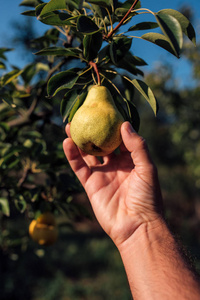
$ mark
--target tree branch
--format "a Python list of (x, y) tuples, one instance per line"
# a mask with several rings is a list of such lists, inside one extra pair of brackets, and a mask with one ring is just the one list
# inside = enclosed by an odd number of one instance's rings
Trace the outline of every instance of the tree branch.
[(38, 89), (37, 94), (33, 100), (28, 110), (22, 115), (18, 118), (15, 118), (15, 119), (8, 122), (7, 123), (8, 126), (10, 127), (21, 126), (26, 125), (32, 122), (42, 118), (48, 114), (36, 114), (34, 115), (33, 113), (39, 102), (42, 96), (46, 89), (46, 84), (52, 75), (66, 63), (66, 60), (63, 60), (61, 61), (49, 71), (45, 81), (43, 85)]
[(110, 32), (106, 37), (106, 39), (109, 39), (120, 27), (126, 19), (137, 4), (139, 1), (140, 0), (135, 0), (133, 4), (121, 20), (113, 30), (111, 31)]

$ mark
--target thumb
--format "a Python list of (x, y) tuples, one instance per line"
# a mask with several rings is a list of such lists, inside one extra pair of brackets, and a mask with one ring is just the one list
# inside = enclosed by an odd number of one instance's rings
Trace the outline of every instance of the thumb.
[(128, 151), (131, 152), (131, 156), (133, 160), (135, 166), (139, 167), (140, 166), (146, 167), (153, 164), (146, 142), (143, 137), (139, 136), (133, 128), (131, 124), (128, 122), (124, 122), (121, 127), (121, 133), (124, 144)]

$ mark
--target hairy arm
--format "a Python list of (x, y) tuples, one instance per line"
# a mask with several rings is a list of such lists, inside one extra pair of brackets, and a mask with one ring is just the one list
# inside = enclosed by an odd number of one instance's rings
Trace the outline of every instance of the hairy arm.
[(103, 163), (99, 161), (96, 157), (85, 154), (78, 149), (70, 137), (69, 124), (66, 129), (69, 138), (64, 141), (63, 145), (66, 156), (71, 166), (85, 189), (90, 201), (97, 219), (102, 227), (116, 245), (121, 255), (126, 271), (132, 294), (134, 299), (155, 300), (179, 299), (183, 300), (190, 299), (195, 300), (200, 299), (200, 289), (198, 281), (184, 260), (173, 237), (165, 224), (162, 214), (162, 198), (156, 168), (152, 161), (146, 144), (143, 138), (136, 133), (128, 122), (124, 122), (121, 128), (123, 143), (120, 148), (120, 155), (113, 154), (103, 157)]
[(185, 259), (179, 246), (168, 229), (163, 219), (158, 219), (156, 221), (141, 225), (128, 240), (119, 247), (119, 251), (123, 261), (134, 300), (152, 300), (161, 300), (175, 299), (188, 300), (192, 299), (196, 300), (200, 299), (200, 282), (196, 275)]

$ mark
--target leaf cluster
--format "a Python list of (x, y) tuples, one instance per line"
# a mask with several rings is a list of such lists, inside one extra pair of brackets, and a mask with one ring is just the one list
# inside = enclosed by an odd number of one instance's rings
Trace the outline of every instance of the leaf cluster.
[[(131, 84), (148, 102), (156, 115), (158, 108), (158, 104), (150, 88), (140, 79), (136, 79), (133, 77), (143, 76), (143, 71), (139, 68), (147, 64), (142, 58), (134, 56), (131, 50), (133, 39), (140, 38), (163, 48), (178, 58), (180, 55), (183, 43), (183, 33), (195, 44), (195, 32), (190, 22), (184, 15), (177, 11), (170, 9), (164, 9), (156, 13), (141, 7), (140, 1), (132, 2), (128, 0), (124, 2), (109, 0), (92, 0), (88, 1), (70, 0), (52, 0), (47, 3), (30, 1), (29, 5), (34, 7), (34, 10), (25, 11), (24, 14), (30, 16), (36, 16), (38, 20), (45, 24), (57, 27), (67, 40), (70, 38), (77, 39), (76, 47), (66, 47), (66, 43), (63, 47), (46, 47), (37, 52), (36, 55), (50, 56), (67, 58), (72, 57), (80, 60), (83, 64), (83, 68), (74, 68), (59, 72), (50, 78), (47, 89), (49, 97), (54, 97), (60, 90), (67, 90), (61, 103), (61, 112), (64, 121), (67, 119), (71, 120), (75, 112), (83, 102), (86, 92), (88, 86), (95, 83), (108, 85), (114, 87), (112, 91), (121, 112), (126, 119), (132, 122), (137, 131), (139, 128), (139, 115), (133, 101), (132, 97), (128, 100), (124, 92), (120, 93), (113, 81), (119, 75), (124, 84), (125, 89), (129, 89)], [(137, 23), (139, 16), (145, 12), (154, 16), (156, 22), (146, 21)], [(140, 32), (146, 30), (151, 31), (136, 37), (129, 35), (135, 32)], [(122, 27), (131, 23), (131, 25), (124, 34), (120, 31)], [(152, 31), (159, 27), (162, 33)], [(28, 1), (23, 1), (20, 5), (27, 5)], [(95, 70), (92, 66), (91, 62), (95, 62)]]

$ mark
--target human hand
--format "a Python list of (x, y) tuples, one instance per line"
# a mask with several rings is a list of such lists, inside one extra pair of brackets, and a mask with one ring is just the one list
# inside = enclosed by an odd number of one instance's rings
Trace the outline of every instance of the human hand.
[(156, 168), (151, 160), (147, 146), (143, 138), (138, 135), (132, 128), (129, 122), (124, 122), (121, 127), (121, 131), (123, 142), (120, 148), (120, 154), (113, 154), (103, 157), (103, 163), (100, 162), (97, 157), (85, 154), (76, 146), (70, 137), (69, 124), (66, 127), (66, 131), (69, 137), (63, 143), (64, 152), (73, 170), (76, 174), (84, 188), (88, 196), (97, 219), (102, 227), (118, 247), (133, 235), (137, 228), (144, 224), (146, 224), (160, 218), (162, 203), (162, 198), (159, 185)]

